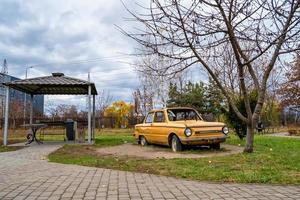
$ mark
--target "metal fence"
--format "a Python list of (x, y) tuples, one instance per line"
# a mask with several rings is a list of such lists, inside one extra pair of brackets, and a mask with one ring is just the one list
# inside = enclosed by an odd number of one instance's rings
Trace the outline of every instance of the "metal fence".
[[(127, 117), (121, 121), (124, 123), (116, 122), (119, 120), (115, 117), (96, 117), (95, 120), (95, 128), (133, 128), (135, 124), (142, 123), (144, 117), (137, 117), (131, 116), (133, 117)], [(56, 121), (66, 122), (69, 119), (71, 119), (78, 122), (78, 125), (85, 126), (87, 126), (87, 118), (85, 117), (72, 117), (64, 118), (58, 117), (54, 118), (44, 117), (34, 117), (32, 122), (38, 122), (49, 121), (47, 122)], [(283, 118), (281, 115), (279, 122), (276, 123), (278, 124), (269, 124), (269, 126), (283, 125), (286, 126), (293, 125), (300, 126), (300, 117), (296, 118), (291, 115), (287, 116)], [(29, 122), (29, 118), (23, 119), (25, 118), (9, 118), (9, 127), (10, 129), (14, 129), (21, 128), (23, 124), (28, 124)], [(202, 115), (203, 118), (207, 121), (215, 121), (215, 119), (209, 115)], [(0, 118), (0, 128), (2, 128), (4, 123), (4, 118)], [(265, 124), (268, 125), (267, 121)]]
[[(96, 117), (95, 120), (95, 128), (132, 128), (137, 124), (142, 122), (144, 118), (145, 117), (128, 117), (124, 120), (122, 120), (126, 123), (117, 126), (117, 118), (113, 117)], [(32, 119), (34, 123), (35, 123), (47, 121), (49, 122), (53, 121), (60, 121), (64, 122), (70, 119), (74, 121), (77, 121), (79, 125), (83, 126), (87, 126), (87, 118), (81, 118), (77, 117), (69, 118), (50, 118), (40, 117), (36, 117)], [(23, 119), (25, 118), (20, 118), (12, 119), (14, 118), (9, 118), (9, 128), (12, 129), (22, 128), (22, 125), (25, 124), (29, 123), (29, 118)], [(2, 128), (4, 123), (4, 118), (0, 118), (0, 128)]]

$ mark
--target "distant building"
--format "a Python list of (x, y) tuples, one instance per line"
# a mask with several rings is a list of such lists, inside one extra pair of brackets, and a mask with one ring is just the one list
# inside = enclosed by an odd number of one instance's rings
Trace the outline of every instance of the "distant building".
[[(0, 73), (0, 105), (2, 108), (3, 110), (5, 103), (6, 88), (2, 83), (18, 80), (20, 80), (21, 79), (2, 73)], [(36, 114), (42, 116), (44, 112), (44, 95), (35, 95), (33, 101), (33, 109), (35, 113)], [(22, 92), (10, 88), (10, 101), (16, 101), (21, 103), (24, 104), (25, 94)], [(30, 95), (27, 94), (26, 97), (27, 104), (31, 103), (30, 102)], [(27, 113), (27, 117), (28, 115), (30, 113)], [(24, 109), (23, 106), (22, 107), (22, 109)]]

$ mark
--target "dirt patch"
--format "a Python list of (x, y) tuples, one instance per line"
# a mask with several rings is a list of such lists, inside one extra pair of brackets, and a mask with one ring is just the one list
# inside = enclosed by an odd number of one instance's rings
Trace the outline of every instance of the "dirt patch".
[(200, 158), (220, 156), (224, 156), (228, 155), (237, 154), (243, 152), (243, 148), (231, 145), (226, 144), (222, 144), (220, 150), (212, 150), (203, 148), (199, 150), (199, 148), (181, 152), (177, 153), (172, 152), (169, 148), (151, 145), (145, 147), (135, 144), (125, 144), (121, 145), (109, 147), (99, 148), (97, 150), (97, 154), (108, 156), (106, 155), (119, 156), (129, 156), (142, 158), (147, 159), (153, 159), (162, 158), (166, 159), (181, 158)]

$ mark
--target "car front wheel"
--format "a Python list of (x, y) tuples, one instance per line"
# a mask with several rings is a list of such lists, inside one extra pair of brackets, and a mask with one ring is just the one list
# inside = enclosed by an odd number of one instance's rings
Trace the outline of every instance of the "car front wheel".
[(148, 143), (145, 137), (143, 136), (141, 136), (140, 139), (140, 144), (143, 146), (147, 146), (148, 144)]
[(173, 152), (183, 151), (182, 150), (182, 145), (178, 137), (174, 135), (173, 134), (171, 141), (171, 147)]

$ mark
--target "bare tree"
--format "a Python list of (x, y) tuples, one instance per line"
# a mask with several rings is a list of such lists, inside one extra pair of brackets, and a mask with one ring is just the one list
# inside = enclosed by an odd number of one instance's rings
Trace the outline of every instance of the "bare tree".
[(137, 88), (133, 93), (134, 104), (135, 114), (138, 116), (145, 116), (147, 112), (153, 109), (153, 94), (152, 90), (148, 89), (148, 85), (144, 84), (142, 84), (141, 88)]
[[(136, 65), (136, 70), (138, 74), (140, 81), (141, 86), (142, 88), (146, 88), (147, 92), (151, 98), (151, 102), (152, 100), (153, 107), (160, 106), (165, 107), (167, 103), (168, 93), (168, 88), (170, 81), (172, 81), (173, 77), (174, 76), (170, 77), (163, 75), (165, 74), (161, 74), (159, 69), (169, 65), (168, 60), (170, 59), (166, 59), (162, 57), (160, 57), (156, 55), (147, 55), (142, 57)], [(145, 94), (147, 97), (146, 93), (145, 91)]]
[[(104, 90), (100, 90), (96, 98), (96, 116), (99, 117), (98, 120), (98, 127), (101, 128), (101, 119), (104, 115), (105, 110), (110, 106), (113, 100), (113, 96), (111, 95), (110, 95), (109, 91)], [(82, 113), (83, 116), (86, 113)]]
[(281, 105), (284, 107), (289, 107), (289, 109), (293, 110), (296, 112), (300, 112), (300, 55), (298, 55), (294, 62), (288, 65), (289, 70), (285, 75), (286, 80), (285, 81), (281, 86), (278, 91), (281, 98)]
[(100, 117), (102, 117), (104, 114), (104, 112), (108, 106), (112, 103), (113, 97), (114, 96), (111, 96), (109, 92), (104, 90), (100, 90), (96, 100), (96, 115)]
[(62, 105), (58, 108), (61, 108), (61, 114), (64, 119), (68, 119), (68, 118), (72, 119), (76, 119), (78, 116), (78, 110), (76, 106), (74, 105)]
[(16, 128), (16, 121), (17, 119), (21, 119), (23, 116), (23, 102), (16, 100), (12, 100), (10, 103), (10, 109), (9, 116), (12, 121), (12, 127), (15, 128)]
[[(166, 66), (168, 66), (172, 63), (172, 59), (167, 58), (160, 56), (151, 54), (153, 55), (142, 55), (135, 65), (135, 69), (137, 72), (140, 84), (140, 88), (136, 89), (133, 93), (134, 100), (139, 102), (139, 106), (143, 106), (143, 108), (139, 107), (142, 112), (138, 112), (137, 106), (136, 112), (145, 114), (148, 111), (156, 107), (167, 107), (169, 88), (170, 83), (177, 84), (182, 88), (184, 79), (187, 75), (186, 71), (175, 74), (166, 75), (165, 73), (160, 70)], [(148, 106), (144, 106), (147, 104)]]
[(47, 113), (49, 114), (53, 121), (57, 119), (68, 119), (66, 118), (76, 119), (78, 116), (78, 110), (76, 106), (74, 105), (59, 104), (57, 105), (54, 104), (49, 102), (48, 106), (46, 108)]
[(45, 108), (46, 112), (52, 119), (53, 122), (56, 118), (60, 117), (59, 116), (59, 112), (57, 106), (58, 105), (56, 105), (52, 102), (51, 101), (47, 103)]
[[(174, 60), (169, 66), (163, 67), (160, 71), (166, 74), (175, 74), (182, 71), (195, 64), (200, 64), (208, 73), (216, 83), (224, 95), (238, 117), (247, 124), (247, 134), (246, 139), (245, 152), (253, 152), (254, 134), (255, 125), (260, 115), (264, 103), (268, 80), (271, 72), (277, 64), (279, 59), (285, 57), (282, 55), (300, 50), (300, 0), (255, 0), (251, 1), (245, 0), (214, 0), (210, 1), (204, 0), (188, 0), (184, 1), (174, 0), (151, 0), (149, 7), (141, 7), (145, 10), (141, 13), (135, 13), (128, 9), (136, 21), (144, 27), (138, 26), (133, 33), (122, 30), (124, 34), (132, 38), (147, 49), (140, 52), (147, 55), (154, 54)], [(228, 49), (233, 53), (235, 66), (234, 70), (237, 74), (240, 93), (243, 97), (247, 113), (244, 116), (237, 107), (232, 97), (232, 91), (227, 88), (219, 79), (220, 74), (215, 67), (218, 60), (221, 64), (224, 52), (224, 48)], [(257, 90), (258, 94), (257, 102), (254, 111), (251, 110), (249, 99), (249, 89), (248, 85), (252, 85)], [(262, 68), (262, 72), (256, 73), (258, 68)], [(264, 66), (260, 66), (262, 59), (264, 62)], [(224, 69), (230, 70), (225, 64)]]

